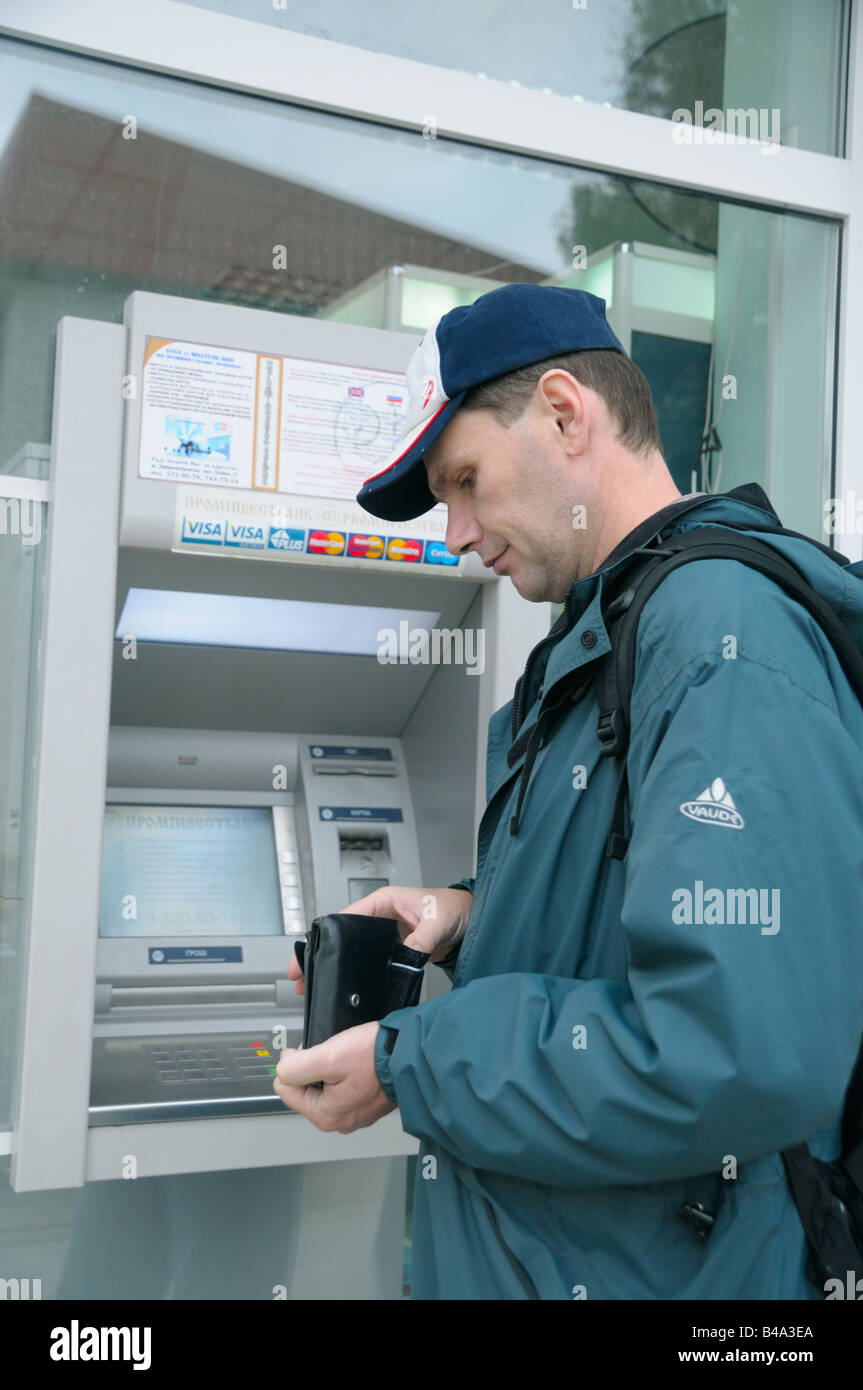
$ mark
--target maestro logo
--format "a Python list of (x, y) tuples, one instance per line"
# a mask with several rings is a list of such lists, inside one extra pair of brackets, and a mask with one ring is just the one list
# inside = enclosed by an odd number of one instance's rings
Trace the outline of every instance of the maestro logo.
[(393, 537), (387, 545), (387, 558), (392, 561), (411, 562), (417, 562), (421, 559), (423, 547), (422, 543), (418, 540), (399, 537)]

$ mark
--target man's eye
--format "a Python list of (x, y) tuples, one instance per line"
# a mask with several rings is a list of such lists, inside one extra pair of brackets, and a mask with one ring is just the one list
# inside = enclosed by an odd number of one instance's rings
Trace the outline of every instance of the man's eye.
[(459, 484), (460, 488), (473, 485), (474, 477), (474, 473), (469, 473), (462, 478)]

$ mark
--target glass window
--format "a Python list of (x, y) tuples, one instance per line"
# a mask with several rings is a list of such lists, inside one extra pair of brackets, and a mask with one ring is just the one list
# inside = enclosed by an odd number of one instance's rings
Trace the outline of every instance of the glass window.
[(533, 0), (529, 5), (512, 0), (439, 0), (432, 11), (397, 0), (375, 0), (375, 5), (358, 5), (349, 0), (183, 0), (193, 6), (400, 57), (669, 119), (676, 110), (723, 110), (742, 108), (779, 113), (782, 143), (824, 153), (842, 153), (839, 119), (844, 98), (842, 75), (848, 7), (843, 0)]
[(45, 473), (49, 443), (55, 324), (64, 313), (119, 322), (128, 293), (141, 289), (421, 333), (441, 312), (507, 280), (579, 285), (606, 298), (614, 328), (654, 389), (668, 462), (680, 489), (729, 487), (751, 479), (762, 481), (786, 525), (817, 534), (830, 471), (830, 420), (838, 226), (830, 221), (744, 206), (655, 184), (488, 150), (115, 67), (7, 41), (0, 46), (5, 144), (0, 200), (0, 471)]

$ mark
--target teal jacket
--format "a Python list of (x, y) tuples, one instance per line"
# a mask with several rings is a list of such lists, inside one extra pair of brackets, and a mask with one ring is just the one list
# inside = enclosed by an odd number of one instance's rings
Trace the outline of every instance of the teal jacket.
[[(419, 1138), (413, 1218), (412, 1297), (420, 1299), (818, 1299), (805, 1277), (805, 1241), (779, 1152), (804, 1138), (818, 1157), (835, 1158), (843, 1098), (863, 1029), (863, 711), (828, 640), (806, 610), (760, 573), (734, 560), (702, 560), (671, 573), (647, 602), (639, 623), (628, 770), (631, 843), (623, 861), (604, 853), (619, 776), (614, 759), (599, 757), (594, 695), (572, 706), (534, 760), (516, 828), (512, 823), (523, 759), (510, 768), (511, 701), (489, 723), (486, 795), (467, 932), (446, 965), (451, 991), (383, 1018), (375, 1049), (375, 1070), (406, 1131)], [(704, 496), (664, 529), (660, 511), (629, 535), (600, 570), (574, 583), (568, 597), (569, 630), (535, 649), (528, 664), (526, 729), (555, 681), (610, 649), (600, 610), (601, 587), (626, 553), (652, 536), (726, 521), (780, 524), (761, 488), (749, 484), (735, 495)], [(796, 563), (863, 646), (863, 566), (841, 567), (803, 540), (754, 532)], [(702, 1242), (679, 1209), (698, 1203), (716, 1219)]]

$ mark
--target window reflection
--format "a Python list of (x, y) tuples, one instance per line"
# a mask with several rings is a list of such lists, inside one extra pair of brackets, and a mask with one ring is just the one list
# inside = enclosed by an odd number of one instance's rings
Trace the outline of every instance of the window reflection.
[(420, 333), (443, 311), (505, 281), (548, 282), (586, 288), (608, 300), (611, 323), (654, 389), (668, 462), (680, 490), (726, 488), (754, 479), (764, 482), (786, 526), (818, 532), (828, 467), (831, 374), (837, 239), (835, 223), (739, 206), (659, 184), (477, 148), (423, 133), (400, 131), (32, 48), (9, 40), (1, 45), (3, 146), (0, 189), (0, 470), (23, 455), (48, 462), (54, 332), (63, 313), (120, 322), (127, 294), (138, 289)]

